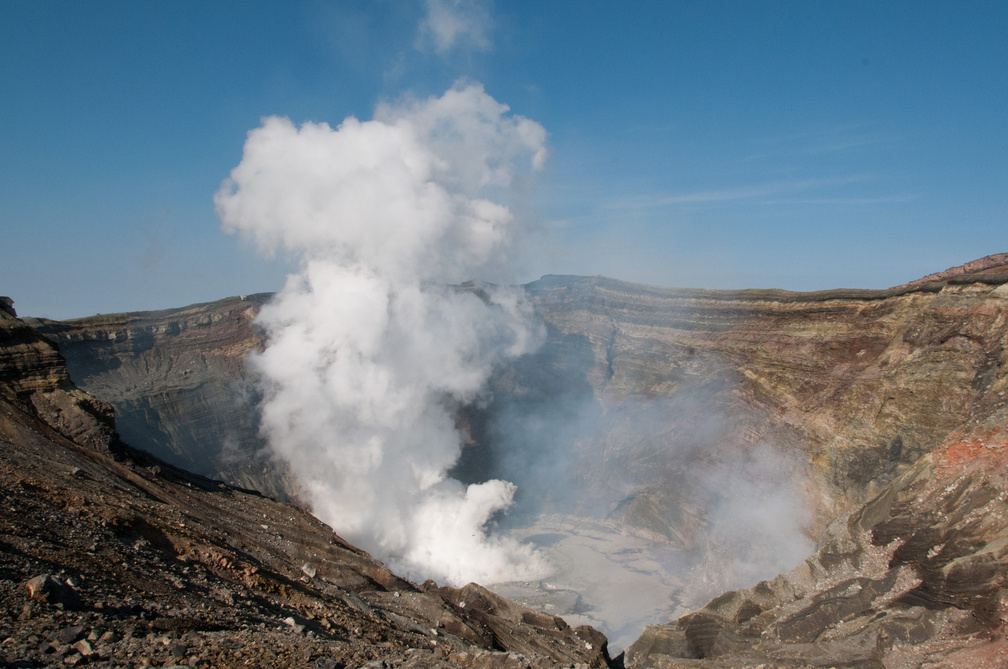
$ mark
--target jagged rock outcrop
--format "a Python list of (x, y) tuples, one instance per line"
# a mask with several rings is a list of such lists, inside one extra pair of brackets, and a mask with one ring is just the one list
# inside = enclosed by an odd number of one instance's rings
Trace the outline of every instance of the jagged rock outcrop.
[[(185, 662), (189, 666), (350, 666), (380, 660), (386, 666), (506, 668), (584, 665), (601, 668), (609, 663), (604, 636), (585, 626), (572, 629), (562, 620), (517, 607), (474, 585), (458, 590), (427, 584), (423, 589), (399, 577), (365, 553), (342, 541), (332, 530), (299, 508), (187, 472), (115, 441), (114, 425), (103, 412), (88, 431), (69, 427), (68, 415), (86, 423), (92, 406), (106, 406), (72, 386), (55, 348), (5, 311), (0, 314), (0, 600), (0, 664), (7, 666), (75, 665), (124, 666)], [(58, 392), (69, 398), (63, 413), (48, 410)]]
[(110, 452), (118, 452), (119, 446), (115, 430), (112, 406), (80, 390), (74, 386), (67, 371), (65, 361), (54, 344), (39, 335), (17, 318), (10, 298), (4, 297), (0, 301), (5, 306), (0, 312), (0, 397), (32, 415), (36, 415), (57, 429), (62, 435), (93, 448)]

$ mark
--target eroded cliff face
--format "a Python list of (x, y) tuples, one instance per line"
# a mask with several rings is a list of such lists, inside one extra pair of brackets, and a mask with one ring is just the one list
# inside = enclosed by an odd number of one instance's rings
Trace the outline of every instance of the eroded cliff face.
[(273, 460), (258, 433), (258, 394), (248, 372), (247, 355), (263, 345), (252, 320), (269, 295), (259, 294), (225, 299), (217, 302), (162, 311), (103, 315), (60, 322), (28, 319), (36, 331), (54, 341), (66, 358), (71, 377), (81, 388), (115, 407), (117, 426), (125, 441), (173, 464), (281, 499), (292, 499), (297, 485), (290, 479), (283, 464)]
[[(987, 271), (984, 275), (961, 275), (942, 283), (927, 283), (884, 291), (833, 291), (805, 294), (776, 291), (709, 291), (660, 289), (595, 278), (548, 277), (527, 287), (551, 329), (550, 347), (565, 342), (582, 352), (575, 371), (558, 355), (547, 361), (590, 394), (608, 420), (584, 474), (593, 485), (605, 486), (613, 471), (628, 471), (638, 490), (661, 508), (683, 507), (675, 492), (690, 497), (689, 472), (693, 459), (726, 459), (761, 444), (800, 456), (809, 466), (808, 504), (814, 511), (810, 532), (817, 537), (827, 522), (871, 497), (920, 458), (940, 445), (948, 434), (1005, 403), (1008, 330), (1008, 276)], [(519, 376), (513, 382), (522, 392), (535, 393), (535, 376)], [(651, 408), (647, 422), (634, 409), (644, 402)], [(631, 504), (627, 521), (635, 522)]]
[[(634, 484), (611, 490), (610, 501), (631, 521), (683, 539), (691, 533), (649, 516), (679, 506), (666, 483), (682, 478), (693, 456), (716, 460), (759, 444), (800, 455), (811, 467), (809, 502), (815, 510), (811, 533), (816, 536), (834, 515), (864, 501), (986, 406), (1004, 402), (1007, 287), (997, 267), (884, 291), (832, 291), (805, 294), (780, 291), (709, 291), (655, 288), (599, 278), (546, 277), (525, 287), (549, 331), (543, 350), (518, 361), (496, 374), (489, 412), (473, 408), (462, 414), (472, 439), (461, 468), (462, 476), (506, 475), (505, 454), (493, 451), (506, 417), (518, 405), (547, 405), (562, 420), (578, 421), (586, 411), (595, 417), (595, 433), (581, 440), (576, 465), (584, 482), (601, 490), (614, 486), (613, 471)], [(251, 321), (268, 295), (254, 295), (174, 310), (101, 316), (62, 322), (30, 321), (36, 330), (57, 343), (77, 384), (116, 408), (119, 430), (127, 441), (178, 465), (276, 496), (290, 497), (297, 489), (269, 457), (258, 434), (257, 393), (246, 366), (247, 354), (263, 345)]]

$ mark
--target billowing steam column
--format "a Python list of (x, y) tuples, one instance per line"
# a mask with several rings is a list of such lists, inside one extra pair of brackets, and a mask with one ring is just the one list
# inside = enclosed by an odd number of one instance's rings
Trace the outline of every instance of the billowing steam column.
[(267, 334), (266, 350), (251, 360), (262, 379), (264, 398), (262, 428), (273, 449), (288, 462), (308, 495), (315, 514), (347, 538), (412, 576), (460, 584), (472, 580), (486, 583), (537, 577), (546, 569), (542, 558), (524, 545), (486, 532), (488, 518), (511, 505), (515, 486), (499, 479), (465, 487), (445, 474), (460, 456), (461, 440), (452, 420), (454, 407), (477, 398), (496, 362), (536, 349), (543, 336), (518, 295), (499, 288), (476, 292), (448, 288), (449, 284), (495, 275), (508, 261), (521, 227), (508, 206), (515, 182), (541, 168), (546, 156), (544, 128), (532, 121), (512, 114), (477, 85), (458, 84), (441, 97), (378, 108), (371, 122), (348, 117), (337, 128), (309, 122), (299, 128), (286, 118), (268, 118), (248, 135), (242, 160), (214, 197), (224, 230), (249, 236), (265, 254), (294, 253), (301, 266), (257, 319)]

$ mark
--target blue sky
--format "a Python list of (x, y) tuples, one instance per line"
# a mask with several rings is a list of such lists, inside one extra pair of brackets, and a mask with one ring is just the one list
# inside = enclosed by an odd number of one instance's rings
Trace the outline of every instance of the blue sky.
[(531, 194), (531, 210), (541, 230), (533, 254), (515, 273), (523, 282), (547, 273), (598, 274), (659, 285), (717, 288), (774, 287), (801, 291), (839, 287), (886, 287), (1008, 248), (1008, 2), (448, 2), (62, 2), (3, 0), (0, 9), (0, 212), (3, 234), (0, 293), (12, 296), (20, 315), (66, 318), (104, 312), (173, 307), (235, 294), (279, 289), (289, 268), (282, 259), (266, 260), (237, 238), (221, 232), (212, 195), (240, 160), (246, 135), (268, 114), (336, 125), (349, 115), (368, 120), (379, 102), (441, 94), (460, 78), (481, 82), (490, 96), (546, 127), (551, 155)]

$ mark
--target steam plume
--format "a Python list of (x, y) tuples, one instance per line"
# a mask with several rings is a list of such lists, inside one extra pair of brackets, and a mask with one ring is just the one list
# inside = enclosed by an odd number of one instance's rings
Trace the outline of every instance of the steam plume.
[(487, 534), (487, 520), (510, 505), (516, 487), (500, 479), (464, 486), (446, 475), (459, 456), (461, 439), (452, 419), (455, 406), (477, 400), (491, 371), (501, 360), (534, 350), (543, 338), (517, 294), (490, 287), (475, 290), (451, 289), (449, 284), (500, 272), (521, 228), (507, 204), (515, 179), (541, 168), (546, 156), (544, 128), (532, 121), (512, 114), (477, 85), (457, 84), (441, 97), (379, 107), (372, 122), (347, 118), (335, 129), (324, 123), (305, 123), (299, 128), (286, 118), (268, 117), (247, 138), (242, 159), (214, 198), (225, 231), (248, 235), (265, 253), (288, 252), (300, 257), (301, 268), (257, 318), (267, 335), (267, 347), (253, 360), (264, 381), (263, 429), (273, 449), (290, 463), (316, 514), (344, 536), (412, 575), (458, 583), (533, 578), (544, 570), (541, 556), (512, 540)]

